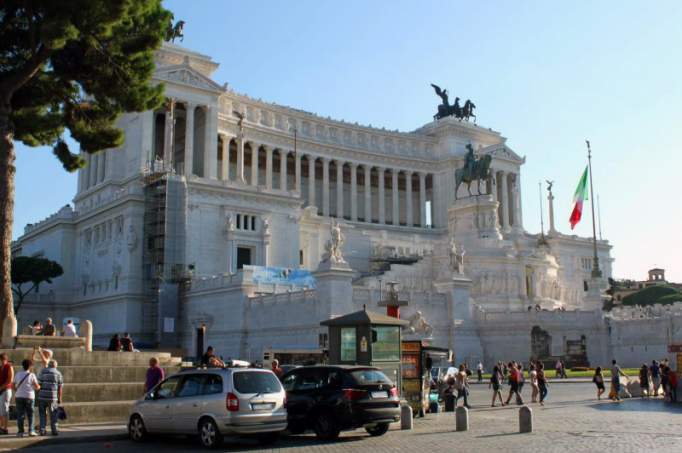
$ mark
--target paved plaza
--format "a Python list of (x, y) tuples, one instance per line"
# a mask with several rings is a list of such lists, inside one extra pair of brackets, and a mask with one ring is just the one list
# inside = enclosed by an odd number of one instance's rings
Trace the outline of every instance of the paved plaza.
[[(412, 431), (393, 430), (381, 438), (371, 438), (362, 430), (344, 433), (338, 441), (330, 443), (320, 443), (311, 435), (284, 437), (275, 446), (274, 450), (336, 452), (356, 451), (360, 449), (374, 453), (394, 451), (443, 451), (447, 448), (475, 451), (536, 452), (569, 452), (606, 451), (631, 452), (656, 451), (682, 451), (682, 406), (666, 404), (659, 400), (634, 399), (618, 403), (607, 401), (596, 402), (592, 383), (551, 383), (549, 398), (544, 408), (533, 404), (535, 431), (531, 434), (518, 434), (518, 408), (514, 406), (502, 408), (491, 408), (487, 385), (472, 385), (471, 397), (470, 432), (455, 432), (454, 413), (435, 414), (416, 420)], [(157, 451), (202, 451), (195, 440), (187, 439), (168, 438), (153, 440), (141, 446), (127, 441), (100, 442), (85, 444), (38, 446), (35, 451), (65, 452), (78, 451), (123, 451), (151, 453)], [(224, 451), (271, 451), (250, 440), (225, 441)], [(524, 389), (524, 397), (529, 395), (528, 389)]]

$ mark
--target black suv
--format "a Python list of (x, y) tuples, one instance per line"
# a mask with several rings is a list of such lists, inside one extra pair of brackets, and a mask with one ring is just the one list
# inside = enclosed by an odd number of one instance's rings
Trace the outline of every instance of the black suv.
[(386, 433), (391, 422), (400, 421), (400, 402), (397, 389), (391, 380), (379, 369), (366, 366), (355, 366), (333, 365), (331, 366), (308, 366), (291, 370), (281, 378), (287, 395), (288, 429), (291, 434), (299, 434), (309, 429), (313, 430), (320, 439), (329, 440), (337, 438), (341, 430), (348, 430), (364, 427), (371, 436), (379, 436)]

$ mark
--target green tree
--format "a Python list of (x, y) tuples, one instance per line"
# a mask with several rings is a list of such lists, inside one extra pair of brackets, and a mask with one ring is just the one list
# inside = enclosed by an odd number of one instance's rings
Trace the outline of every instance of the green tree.
[(3, 0), (0, 4), (0, 279), (0, 322), (13, 313), (10, 275), (12, 230), (14, 199), (15, 156), (14, 141), (18, 140), (29, 146), (49, 145), (67, 171), (74, 171), (84, 165), (84, 160), (70, 150), (63, 138), (66, 128), (79, 144), (82, 151), (89, 153), (120, 146), (123, 141), (123, 132), (115, 126), (116, 119), (123, 112), (152, 110), (163, 102), (163, 85), (151, 86), (150, 81), (154, 68), (153, 51), (161, 46), (172, 14), (161, 6), (161, 0)]
[[(12, 290), (16, 297), (14, 309), (14, 313), (18, 313), (25, 297), (33, 291), (38, 289), (41, 283), (52, 283), (52, 279), (59, 277), (63, 274), (63, 270), (60, 264), (54, 261), (45, 258), (37, 257), (20, 256), (12, 259), (11, 264), (11, 279), (13, 287)], [(27, 288), (23, 286), (27, 284), (32, 284)]]

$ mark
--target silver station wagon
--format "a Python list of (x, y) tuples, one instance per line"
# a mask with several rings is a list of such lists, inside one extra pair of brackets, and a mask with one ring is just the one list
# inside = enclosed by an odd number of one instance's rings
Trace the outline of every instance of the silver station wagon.
[(135, 441), (143, 441), (151, 434), (198, 435), (202, 445), (208, 448), (218, 448), (222, 443), (224, 436), (254, 436), (263, 444), (274, 442), (287, 425), (286, 396), (279, 379), (269, 370), (249, 368), (202, 368), (182, 371), (165, 379), (131, 407), (128, 428), (130, 438)]

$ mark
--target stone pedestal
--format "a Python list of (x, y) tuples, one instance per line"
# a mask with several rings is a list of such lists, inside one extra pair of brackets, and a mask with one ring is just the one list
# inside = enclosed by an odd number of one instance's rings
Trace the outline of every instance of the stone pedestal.
[(331, 260), (325, 260), (320, 263), (317, 271), (314, 274), (316, 281), (316, 290), (318, 301), (328, 307), (327, 317), (330, 318), (350, 313), (356, 310), (353, 304), (353, 299), (352, 280), (353, 272), (348, 264), (344, 262), (335, 262)]
[(522, 406), (519, 410), (519, 433), (531, 433), (533, 430), (533, 422), (532, 409), (527, 406)]
[(470, 197), (456, 200), (448, 210), (448, 223), (450, 236), (457, 238), (457, 241), (466, 243), (476, 239), (502, 239), (498, 224), (498, 211), (499, 203), (493, 199), (493, 195), (478, 195)]
[(468, 431), (469, 427), (469, 423), (468, 408), (460, 406), (456, 408), (455, 414), (456, 422), (456, 431)]
[(585, 295), (584, 298), (583, 308), (586, 310), (602, 310), (603, 305), (603, 301), (601, 291), (602, 280), (598, 278), (591, 278), (588, 282), (588, 290)]
[(454, 351), (457, 362), (475, 363), (483, 358), (483, 351), (474, 317), (470, 294), (472, 283), (471, 279), (462, 274), (455, 274), (451, 279), (434, 283), (438, 292), (446, 295), (448, 302), (448, 316), (451, 329), (449, 337), (448, 348)]

